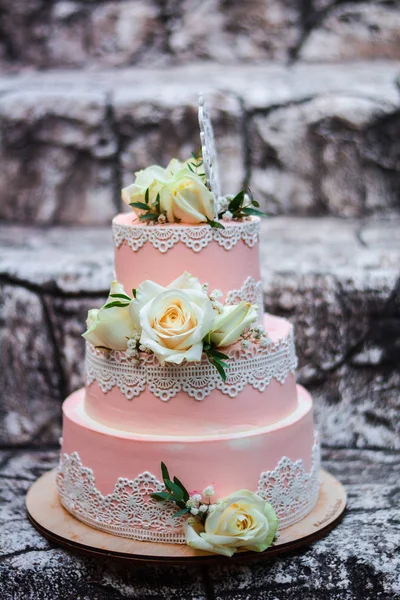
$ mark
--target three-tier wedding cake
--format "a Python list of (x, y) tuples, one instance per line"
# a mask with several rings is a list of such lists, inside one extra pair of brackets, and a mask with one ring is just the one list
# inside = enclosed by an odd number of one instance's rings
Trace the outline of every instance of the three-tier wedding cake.
[(263, 551), (273, 541), (277, 528), (284, 528), (303, 518), (315, 506), (319, 491), (319, 452), (314, 430), (312, 399), (306, 390), (295, 383), (294, 371), (297, 363), (292, 325), (287, 320), (264, 313), (259, 260), (260, 217), (257, 202), (245, 193), (223, 197), (220, 193), (211, 125), (202, 101), (199, 110), (202, 151), (184, 163), (173, 159), (166, 169), (154, 165), (136, 174), (135, 183), (123, 190), (123, 199), (134, 210), (114, 217), (112, 228), (115, 249), (115, 277), (105, 306), (89, 311), (86, 334), (86, 387), (72, 394), (63, 404), (63, 442), (57, 482), (61, 503), (72, 515), (90, 526), (115, 535), (152, 542), (189, 543), (192, 547), (229, 555), (239, 548)]

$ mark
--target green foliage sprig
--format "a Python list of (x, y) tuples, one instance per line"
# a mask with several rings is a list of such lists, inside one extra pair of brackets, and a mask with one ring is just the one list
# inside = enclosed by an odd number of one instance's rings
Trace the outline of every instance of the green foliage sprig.
[(187, 490), (177, 477), (173, 477), (173, 480), (171, 480), (168, 470), (165, 464), (162, 461), (161, 466), (162, 476), (166, 491), (152, 493), (150, 497), (157, 501), (170, 501), (175, 503), (180, 510), (172, 516), (177, 517), (182, 516), (190, 512), (190, 508), (186, 506), (186, 504), (190, 497)]
[(200, 177), (205, 185), (207, 184), (206, 174), (204, 168), (204, 163), (201, 149), (196, 153), (192, 151), (192, 160), (186, 163), (189, 170), (194, 174)]
[(267, 215), (258, 209), (260, 205), (253, 197), (251, 193), (246, 193), (246, 191), (242, 190), (230, 201), (227, 210), (219, 213), (219, 218), (222, 218), (225, 212), (229, 211), (235, 219), (240, 219), (244, 217), (253, 216), (263, 217)]
[(144, 211), (144, 213), (139, 216), (139, 220), (143, 222), (144, 221), (151, 222), (149, 221), (157, 222), (162, 214), (165, 216), (165, 212), (161, 212), (160, 201), (160, 194), (158, 193), (154, 202), (150, 204), (150, 197), (149, 199), (150, 190), (151, 189), (147, 188), (145, 194), (145, 202), (131, 202), (129, 205), (134, 208)]
[[(116, 300), (108, 303), (104, 305), (104, 309), (108, 309), (110, 308), (117, 307), (124, 308), (128, 306), (132, 300), (133, 299), (126, 294), (121, 294), (123, 293), (119, 294), (110, 294), (110, 298), (117, 298), (120, 300)], [(132, 294), (133, 298), (136, 298), (137, 289), (132, 289)]]
[(227, 376), (225, 370), (230, 366), (224, 361), (229, 360), (229, 356), (217, 350), (211, 343), (208, 335), (205, 339), (203, 343), (203, 350), (211, 364), (216, 368), (221, 377), (223, 381), (226, 381)]

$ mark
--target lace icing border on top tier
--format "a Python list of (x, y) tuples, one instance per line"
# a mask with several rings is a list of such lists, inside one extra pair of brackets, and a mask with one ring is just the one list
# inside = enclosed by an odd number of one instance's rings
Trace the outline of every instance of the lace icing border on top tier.
[(97, 349), (87, 342), (86, 351), (86, 380), (89, 387), (95, 380), (103, 393), (110, 391), (116, 385), (128, 400), (138, 396), (147, 388), (157, 397), (164, 401), (168, 401), (178, 393), (183, 391), (196, 400), (202, 400), (216, 389), (231, 397), (236, 397), (248, 384), (262, 393), (273, 378), (283, 384), (289, 373), (293, 373), (297, 365), (292, 328), (288, 336), (270, 344), (265, 348), (253, 343), (249, 349), (233, 348), (227, 351), (229, 358), (225, 383), (215, 367), (203, 356), (202, 361), (197, 363), (186, 363), (179, 365), (162, 365), (154, 355), (142, 355), (139, 361), (132, 361), (125, 352), (117, 351), (105, 352)]
[[(183, 528), (185, 517), (172, 518), (177, 509), (174, 504), (156, 502), (149, 494), (165, 490), (164, 485), (153, 475), (146, 471), (132, 480), (119, 477), (112, 493), (104, 496), (96, 487), (95, 476), (91, 468), (83, 466), (78, 453), (74, 452), (70, 455), (62, 454), (58, 468), (56, 482), (62, 505), (77, 519), (97, 529), (116, 535), (141, 541), (185, 544)], [(306, 516), (314, 507), (318, 498), (320, 482), (319, 477), (320, 461), (319, 444), (316, 436), (312, 452), (312, 465), (310, 473), (307, 472), (301, 459), (294, 462), (283, 456), (274, 470), (261, 473), (258, 488), (256, 493), (273, 505), (279, 520), (279, 530), (288, 527)]]
[(235, 224), (222, 229), (217, 229), (207, 225), (178, 226), (164, 225), (155, 225), (141, 226), (118, 224), (114, 220), (112, 224), (113, 240), (118, 249), (125, 241), (135, 253), (146, 243), (151, 243), (160, 253), (165, 253), (177, 243), (182, 243), (195, 252), (199, 252), (213, 240), (228, 251), (242, 240), (247, 246), (252, 247), (257, 243), (259, 237), (260, 221), (257, 217), (250, 220)]

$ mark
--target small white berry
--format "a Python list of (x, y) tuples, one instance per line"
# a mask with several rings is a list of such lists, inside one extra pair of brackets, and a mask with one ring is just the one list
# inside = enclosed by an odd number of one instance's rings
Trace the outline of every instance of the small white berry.
[(207, 497), (213, 496), (215, 493), (214, 489), (212, 485), (208, 485), (203, 491), (203, 495)]
[(204, 513), (208, 511), (208, 505), (206, 504), (201, 504), (199, 507), (199, 511), (202, 513)]
[(192, 515), (196, 516), (199, 512), (199, 509), (195, 507), (192, 507), (190, 511)]
[(243, 341), (242, 339), (241, 345), (243, 349), (246, 349), (250, 347), (250, 341), (246, 339), (244, 339)]
[(158, 223), (162, 224), (166, 223), (166, 216), (164, 214), (160, 214), (158, 218)]

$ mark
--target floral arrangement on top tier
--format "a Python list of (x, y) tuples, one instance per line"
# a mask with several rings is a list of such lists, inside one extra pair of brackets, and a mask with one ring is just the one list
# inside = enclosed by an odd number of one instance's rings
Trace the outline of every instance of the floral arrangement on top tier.
[(186, 543), (193, 548), (230, 557), (239, 549), (262, 552), (270, 546), (278, 535), (278, 518), (271, 504), (267, 502), (255, 493), (245, 489), (235, 492), (223, 498), (212, 504), (211, 499), (215, 492), (213, 486), (207, 486), (202, 493), (194, 492), (191, 496), (179, 479), (175, 476), (172, 481), (165, 463), (161, 463), (161, 469), (164, 483), (165, 491), (153, 493), (151, 496), (155, 501), (173, 503), (180, 509), (173, 517), (189, 516), (184, 526), (185, 530)]
[(252, 340), (258, 340), (262, 346), (267, 346), (269, 341), (261, 326), (253, 326), (257, 318), (257, 305), (243, 301), (235, 305), (223, 305), (219, 300), (223, 294), (217, 289), (210, 293), (207, 285), (201, 285), (198, 279), (186, 272), (166, 287), (149, 280), (145, 281), (136, 289), (132, 289), (132, 297), (127, 294), (121, 284), (116, 280), (112, 282), (108, 299), (102, 308), (89, 310), (87, 321), (87, 330), (82, 336), (96, 347), (107, 352), (114, 350), (125, 351), (132, 360), (140, 361), (140, 352), (154, 353), (162, 365), (166, 362), (178, 365), (184, 361), (193, 362), (201, 362), (203, 351), (225, 381), (228, 356), (218, 349), (234, 344), (241, 339), (243, 347), (247, 348)]
[(266, 216), (258, 209), (260, 204), (244, 191), (239, 192), (236, 196), (227, 196), (220, 198), (216, 198), (208, 186), (201, 153), (199, 152), (183, 163), (173, 158), (165, 169), (158, 165), (154, 165), (135, 173), (136, 178), (134, 183), (122, 190), (122, 200), (132, 208), (140, 220), (149, 224), (179, 223), (194, 224), (206, 223), (213, 227), (224, 229), (224, 225), (219, 221), (242, 220), (247, 219), (253, 216)]

